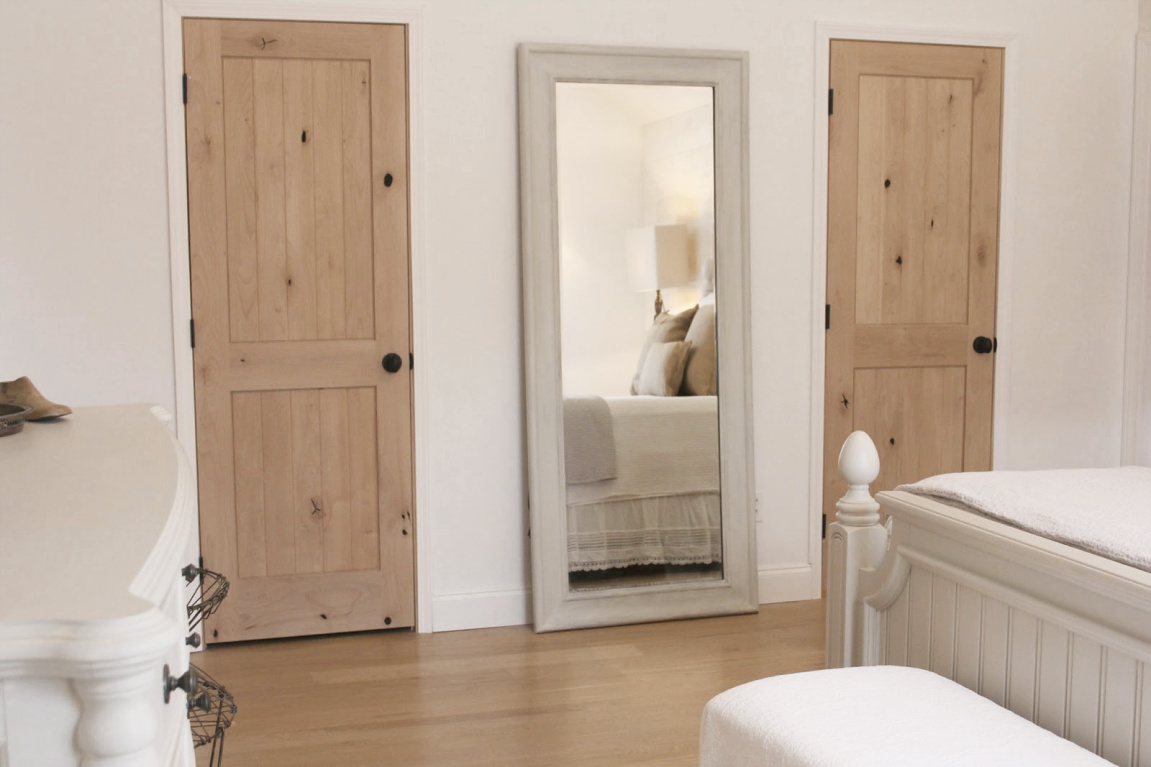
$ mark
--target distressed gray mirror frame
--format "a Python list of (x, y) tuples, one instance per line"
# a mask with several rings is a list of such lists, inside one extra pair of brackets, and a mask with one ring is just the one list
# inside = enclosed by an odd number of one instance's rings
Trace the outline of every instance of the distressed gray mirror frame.
[[(518, 50), (521, 223), (527, 446), (535, 631), (544, 631), (750, 612), (758, 610), (753, 465), (750, 338), (749, 334), (747, 53), (740, 52), (643, 49), (522, 44)], [(570, 590), (568, 574), (560, 332), (560, 270), (555, 103), (557, 82), (576, 82), (706, 86), (713, 89), (715, 160), (715, 205), (716, 293), (724, 305), (718, 317), (720, 471), (723, 579), (586, 591)]]

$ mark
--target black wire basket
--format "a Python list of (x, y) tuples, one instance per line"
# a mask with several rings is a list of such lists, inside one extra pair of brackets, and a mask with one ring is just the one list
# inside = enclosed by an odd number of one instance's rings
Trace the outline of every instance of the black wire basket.
[(223, 759), (224, 741), (225, 735), (235, 716), (237, 709), (233, 696), (219, 683), (197, 666), (190, 664), (196, 680), (195, 694), (189, 697), (188, 706), (188, 716), (195, 748), (210, 746), (209, 767), (221, 767)]
[(226, 577), (216, 572), (192, 565), (188, 565), (181, 571), (186, 582), (191, 583), (198, 578), (198, 584), (193, 594), (189, 599), (187, 607), (190, 630), (194, 630), (209, 616), (217, 610), (220, 604), (227, 595), (230, 584)]

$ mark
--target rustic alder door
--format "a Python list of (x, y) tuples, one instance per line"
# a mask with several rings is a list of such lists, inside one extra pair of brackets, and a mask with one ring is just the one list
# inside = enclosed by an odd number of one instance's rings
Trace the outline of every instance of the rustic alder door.
[(851, 430), (865, 429), (876, 442), (883, 470), (872, 489), (887, 489), (937, 473), (990, 469), (996, 293), (1003, 51), (997, 48), (831, 41), (830, 72), (832, 92), (829, 137), (827, 293), (829, 320), (826, 343), (824, 463), (824, 512), (834, 519), (835, 503), (845, 490), (837, 470), (838, 451)]
[(406, 35), (402, 26), (191, 19), (184, 22), (187, 151), (201, 544), (205, 566), (231, 579), (231, 592), (207, 627), (208, 640), (225, 641), (409, 626), (414, 622), (407, 148)]

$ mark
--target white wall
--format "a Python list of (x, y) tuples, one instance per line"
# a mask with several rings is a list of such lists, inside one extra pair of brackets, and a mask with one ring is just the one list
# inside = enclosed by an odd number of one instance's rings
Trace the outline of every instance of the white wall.
[(643, 225), (643, 126), (597, 88), (568, 82), (557, 88), (556, 105), (558, 209), (560, 230), (562, 375), (564, 395), (628, 396), (643, 340), (650, 323), (653, 294), (636, 292), (629, 282), (625, 249), (625, 231)]
[(1151, 30), (1145, 26), (1151, 2), (1144, 0), (1141, 4), (1141, 22), (1136, 58), (1136, 77), (1129, 259), (1126, 353), (1122, 458), (1124, 463), (1151, 466)]
[[(750, 51), (750, 168), (756, 484), (767, 500), (758, 554), (765, 579), (808, 569), (811, 380), (813, 203), (814, 128), (815, 21), (993, 31), (1017, 35), (1017, 129), (1014, 145), (1012, 264), (1010, 391), (995, 407), (1006, 410), (1008, 434), (996, 463), (1002, 467), (1113, 465), (1119, 458), (1136, 0), (960, 0), (943, 4), (913, 0), (779, 0), (769, 3), (723, 0), (490, 0), (483, 2), (424, 0), (422, 19), (423, 196), (425, 321), (418, 373), (428, 380), (424, 509), (435, 547), (432, 584), (437, 629), (526, 620), (527, 552), (523, 438), (515, 80), (515, 44), (522, 41), (734, 49)], [(160, 14), (156, 0), (0, 0), (0, 379), (28, 373), (51, 396), (75, 405), (142, 399), (173, 405), (161, 83)]]
[(29, 0), (0, 0), (0, 381), (28, 375), (47, 398), (69, 404), (108, 404), (142, 400), (162, 403), (174, 411), (162, 77), (158, 2), (33, 2)]

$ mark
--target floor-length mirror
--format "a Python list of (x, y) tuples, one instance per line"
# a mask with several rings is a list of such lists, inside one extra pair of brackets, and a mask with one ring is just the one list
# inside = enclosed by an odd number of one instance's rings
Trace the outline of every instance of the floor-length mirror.
[(542, 630), (752, 611), (756, 602), (747, 320), (746, 55), (738, 53), (524, 46), (520, 50), (521, 187), (527, 425), (535, 627)]

